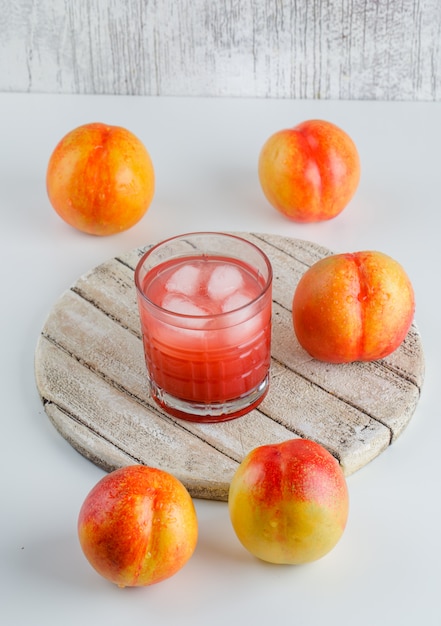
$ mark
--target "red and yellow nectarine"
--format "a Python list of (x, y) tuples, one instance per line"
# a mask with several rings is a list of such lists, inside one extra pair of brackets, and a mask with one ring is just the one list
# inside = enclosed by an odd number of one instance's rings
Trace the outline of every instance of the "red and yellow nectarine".
[(127, 230), (139, 221), (147, 210), (153, 198), (155, 181), (153, 165), (150, 156), (141, 141), (131, 132), (121, 127), (90, 122), (69, 132), (56, 146), (49, 160), (46, 177), (46, 183), (49, 199), (53, 207), (60, 217), (73, 227), (90, 234), (104, 236)]
[(341, 468), (336, 459), (322, 446), (310, 440), (294, 439), (277, 444), (261, 446), (251, 451), (240, 464), (230, 484), (228, 503), (231, 521), (238, 538), (245, 548), (255, 556), (265, 561), (283, 564), (299, 564), (317, 560), (329, 552), (341, 538), (347, 522), (349, 503), (347, 484)]
[(279, 131), (272, 135), (265, 143), (259, 155), (258, 174), (262, 189), (270, 204), (290, 219), (300, 222), (313, 222), (325, 220), (335, 217), (345, 208), (353, 196), (358, 186), (360, 177), (360, 158), (355, 144), (346, 132), (334, 124), (321, 120), (308, 120), (292, 128)]
[(183, 484), (171, 474), (161, 470), (141, 465), (122, 467), (110, 473), (100, 480), (87, 496), (80, 510), (78, 521), (78, 535), (83, 552), (94, 569), (105, 578), (121, 587), (150, 585), (161, 581), (173, 575), (182, 568), (192, 555), (196, 545), (198, 533), (197, 518), (192, 499)]
[(312, 356), (319, 360), (335, 363), (358, 361), (369, 361), (385, 357), (397, 349), (404, 339), (412, 323), (415, 307), (414, 293), (411, 282), (401, 265), (389, 256), (375, 250), (333, 255), (322, 259), (310, 267), (301, 278), (294, 292), (292, 311), (294, 329), (300, 345)]

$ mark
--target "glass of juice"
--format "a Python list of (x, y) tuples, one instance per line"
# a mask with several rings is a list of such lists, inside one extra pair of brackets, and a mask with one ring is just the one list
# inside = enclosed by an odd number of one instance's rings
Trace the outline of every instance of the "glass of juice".
[(142, 256), (135, 270), (135, 279), (150, 392), (155, 401), (169, 414), (184, 419), (203, 422), (217, 422), (239, 417), (257, 406), (263, 399), (268, 389), (270, 362), (272, 291), (272, 269), (269, 259), (256, 245), (238, 236), (220, 233), (196, 232), (173, 237), (152, 247)]

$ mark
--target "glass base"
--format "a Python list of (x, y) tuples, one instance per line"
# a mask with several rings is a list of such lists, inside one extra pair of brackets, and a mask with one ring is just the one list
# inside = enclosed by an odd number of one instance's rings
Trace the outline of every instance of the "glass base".
[(258, 406), (262, 402), (268, 391), (269, 385), (269, 372), (260, 385), (245, 396), (232, 400), (221, 403), (200, 403), (182, 400), (171, 395), (156, 386), (154, 382), (150, 381), (150, 391), (153, 398), (160, 407), (167, 413), (175, 417), (189, 421), (209, 423), (221, 422), (237, 418), (249, 412)]

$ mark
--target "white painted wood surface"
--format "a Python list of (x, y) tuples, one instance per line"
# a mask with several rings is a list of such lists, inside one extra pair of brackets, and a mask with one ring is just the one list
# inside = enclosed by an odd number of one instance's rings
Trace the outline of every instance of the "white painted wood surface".
[(415, 100), (441, 100), (441, 2), (437, 0), (221, 0), (38, 0), (0, 0), (0, 91), (185, 96), (236, 96), (292, 98)]
[(403, 344), (391, 355), (382, 361), (334, 365), (313, 360), (299, 345), (292, 328), (291, 303), (296, 283), (307, 268), (330, 251), (310, 242), (273, 235), (254, 235), (241, 233), (267, 252), (273, 267), (273, 337), (270, 390), (259, 407), (242, 418), (218, 424), (204, 424), (184, 421), (167, 416), (154, 402), (149, 394), (133, 277), (133, 272), (142, 250), (138, 249), (103, 264), (81, 277), (55, 304), (42, 331), (36, 351), (35, 364), (37, 386), (47, 414), (64, 438), (85, 456), (108, 471), (134, 462), (159, 467), (176, 475), (195, 497), (226, 500), (231, 477), (243, 457), (254, 447), (300, 436), (317, 440), (337, 458), (346, 474), (351, 474), (370, 462), (396, 440), (410, 420), (418, 403), (424, 376), (424, 356), (417, 328), (413, 326)]

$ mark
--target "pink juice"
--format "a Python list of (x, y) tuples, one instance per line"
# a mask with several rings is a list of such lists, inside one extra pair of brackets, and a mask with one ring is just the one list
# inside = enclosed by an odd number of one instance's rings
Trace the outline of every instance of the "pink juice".
[(140, 305), (145, 355), (154, 396), (156, 390), (187, 402), (219, 405), (245, 396), (267, 384), (270, 359), (271, 325), (271, 290), (264, 290), (265, 280), (254, 268), (241, 261), (221, 256), (192, 256), (167, 261), (149, 270), (142, 283), (142, 291), (146, 297)]

